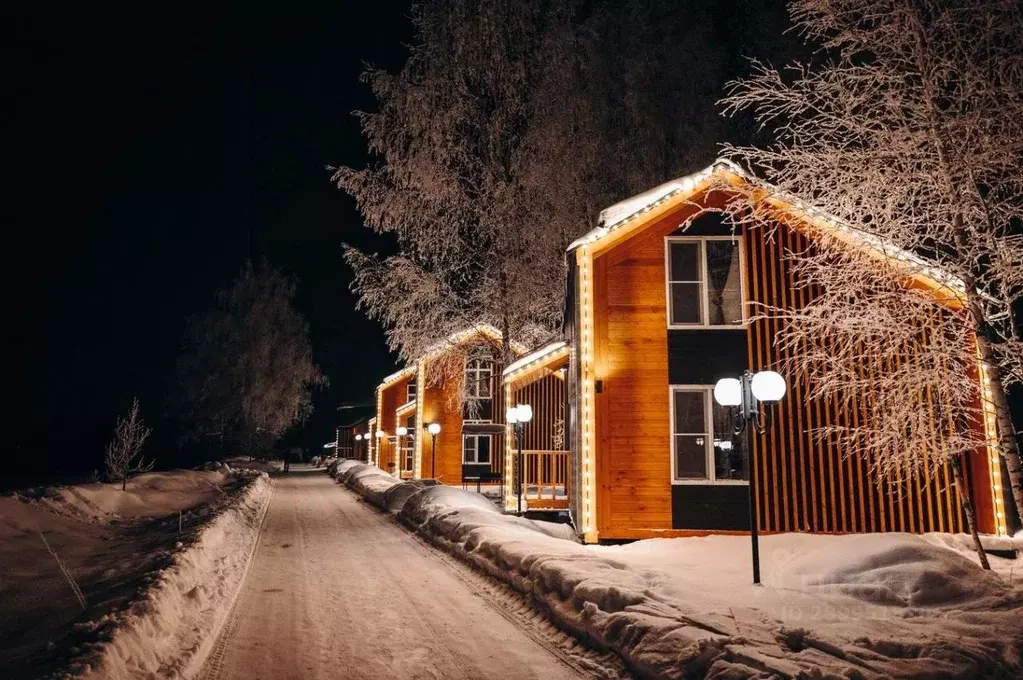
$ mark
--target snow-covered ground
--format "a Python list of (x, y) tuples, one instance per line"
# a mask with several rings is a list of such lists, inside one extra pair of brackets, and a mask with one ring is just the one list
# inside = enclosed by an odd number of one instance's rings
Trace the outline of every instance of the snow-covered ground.
[[(218, 595), (205, 589), (228, 587), (234, 555), (243, 545), (243, 529), (262, 495), (268, 496), (269, 486), (266, 476), (240, 475), (225, 467), (210, 471), (177, 471), (143, 474), (129, 481), (126, 492), (117, 484), (95, 484), (31, 490), (0, 498), (0, 640), (0, 664), (4, 677), (36, 677), (72, 665), (79, 674), (96, 667), (93, 677), (135, 677), (147, 668), (178, 663), (187, 656), (189, 635), (193, 646)], [(61, 559), (81, 590), (87, 604), (84, 610), (51, 550)]]
[[(749, 539), (731, 536), (638, 541), (626, 546), (584, 546), (574, 542), (565, 527), (502, 515), (493, 504), (475, 494), (448, 487), (431, 487), (408, 494), (402, 508), (389, 507), (422, 535), (529, 597), (563, 628), (601, 647), (617, 650), (641, 676), (679, 678), (813, 677), (1014, 678), (1023, 676), (1023, 561), (991, 557), (996, 573), (982, 571), (970, 555), (966, 536), (893, 534), (836, 536), (789, 534), (762, 537), (763, 586), (751, 585)], [(359, 481), (347, 483), (382, 507), (379, 497), (396, 496), (405, 485), (387, 481), (370, 470), (353, 467)]]
[(297, 464), (279, 478), (256, 554), (235, 608), (200, 677), (207, 680), (299, 678), (309, 680), (340, 678), (375, 680), (382, 678), (529, 678), (561, 680), (580, 676), (468, 587), (455, 570), (393, 522), (352, 495), (337, 488), (323, 470)]

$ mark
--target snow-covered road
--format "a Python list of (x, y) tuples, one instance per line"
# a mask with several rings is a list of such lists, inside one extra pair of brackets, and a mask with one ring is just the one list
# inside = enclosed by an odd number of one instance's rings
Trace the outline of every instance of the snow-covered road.
[(253, 678), (482, 678), (493, 677), (561, 679), (580, 676), (477, 595), (449, 564), (421, 546), (388, 517), (361, 503), (354, 494), (337, 486), (323, 471), (295, 466), (292, 472), (279, 479), (255, 556), (234, 610), (203, 671), (203, 679)]

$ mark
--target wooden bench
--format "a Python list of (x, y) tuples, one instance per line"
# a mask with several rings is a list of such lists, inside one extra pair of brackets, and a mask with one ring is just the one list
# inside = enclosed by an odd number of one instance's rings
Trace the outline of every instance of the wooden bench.
[(481, 493), (481, 484), (495, 482), (499, 484), (503, 482), (503, 474), (500, 472), (487, 471), (476, 474), (468, 475), (463, 475), (462, 480), (463, 490), (467, 490), (468, 484), (475, 482), (476, 486), (476, 492)]

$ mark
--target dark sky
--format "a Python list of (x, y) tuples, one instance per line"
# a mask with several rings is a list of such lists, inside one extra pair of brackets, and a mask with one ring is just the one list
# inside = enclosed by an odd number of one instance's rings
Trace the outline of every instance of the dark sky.
[(89, 4), (39, 5), (5, 21), (9, 35), (5, 103), (9, 140), (6, 218), (5, 277), (15, 312), (7, 333), (16, 347), (8, 356), (16, 407), (5, 458), (15, 468), (37, 469), (45, 456), (48, 468), (96, 467), (116, 416), (137, 393), (146, 419), (157, 423), (186, 315), (206, 308), (215, 289), (231, 280), (249, 255), (281, 267), (299, 278), (299, 307), (311, 324), (315, 358), (331, 379), (330, 391), (319, 395), (309, 438), (331, 437), (338, 403), (369, 399), (377, 380), (395, 366), (378, 327), (354, 309), (349, 272), (339, 257), (343, 240), (386, 250), (387, 243), (370, 243), (351, 200), (329, 183), (328, 164), (364, 164), (364, 143), (351, 111), (373, 105), (368, 88), (357, 80), (365, 61), (394, 70), (401, 65), (411, 33), (407, 1), (319, 3)]

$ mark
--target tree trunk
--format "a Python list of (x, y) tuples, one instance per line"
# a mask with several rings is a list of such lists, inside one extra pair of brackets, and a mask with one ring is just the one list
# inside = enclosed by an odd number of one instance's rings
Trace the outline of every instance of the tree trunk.
[[(1007, 398), (1003, 385), (1000, 366), (995, 362), (990, 341), (982, 328), (977, 328), (980, 319), (984, 318), (980, 302), (975, 291), (968, 289), (968, 298), (980, 360), (983, 364), (989, 381), (990, 400), (995, 412), (998, 441), (998, 452), (1006, 464), (1013, 500), (1018, 518), (1023, 523), (1023, 468)], [(980, 399), (986, 399), (985, 385), (980, 384)], [(1002, 496), (999, 489), (996, 498)], [(996, 503), (996, 512), (1000, 511)]]
[(976, 527), (976, 517), (970, 490), (963, 477), (962, 470), (961, 458), (957, 455), (951, 462), (954, 480), (967, 521), (968, 525), (981, 566), (986, 570), (990, 570), (990, 566), (979, 537)]

